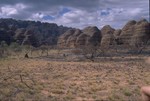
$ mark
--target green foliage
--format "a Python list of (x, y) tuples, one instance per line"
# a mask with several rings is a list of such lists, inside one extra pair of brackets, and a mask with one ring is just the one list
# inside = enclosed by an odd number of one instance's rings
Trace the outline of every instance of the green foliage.
[(130, 90), (128, 89), (123, 89), (123, 92), (125, 96), (131, 96), (132, 94)]

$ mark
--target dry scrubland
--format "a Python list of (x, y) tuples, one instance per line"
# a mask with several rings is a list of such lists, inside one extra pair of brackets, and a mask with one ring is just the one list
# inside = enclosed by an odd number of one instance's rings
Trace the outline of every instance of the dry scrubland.
[(150, 85), (150, 64), (150, 59), (146, 60), (147, 57), (150, 56), (150, 29), (149, 31), (150, 23), (146, 19), (142, 19), (139, 21), (132, 20), (126, 23), (122, 28), (118, 30), (113, 28), (109, 25), (104, 26), (103, 28), (99, 29), (95, 26), (90, 26), (83, 29), (82, 30), (74, 28), (59, 26), (54, 23), (44, 23), (37, 21), (26, 21), (11, 19), (12, 18), (7, 19), (3, 18), (5, 19), (0, 19), (0, 101), (141, 101), (140, 88), (145, 85)]
[[(150, 85), (150, 70), (148, 62), (150, 62), (148, 59), (145, 63), (145, 57), (140, 60), (126, 61), (120, 61), (92, 62), (58, 62), (41, 59), (11, 59), (0, 60), (0, 101), (141, 101), (140, 87), (144, 85)], [(124, 57), (119, 59), (125, 59)]]

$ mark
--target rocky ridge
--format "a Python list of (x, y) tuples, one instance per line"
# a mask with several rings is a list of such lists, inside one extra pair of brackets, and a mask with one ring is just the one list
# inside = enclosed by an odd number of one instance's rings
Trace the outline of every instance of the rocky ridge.
[(8, 45), (12, 43), (12, 42), (16, 42), (20, 44), (21, 45), (31, 45), (35, 47), (37, 47), (43, 45), (56, 45), (60, 47), (65, 47), (72, 48), (79, 47), (85, 45), (108, 45), (119, 44), (117, 45), (125, 44), (129, 45), (139, 43), (146, 43), (149, 39), (150, 41), (150, 24), (147, 20), (143, 19), (139, 21), (132, 20), (126, 23), (124, 27), (121, 29), (115, 29), (113, 28), (109, 25), (104, 26), (102, 29), (99, 29), (95, 26), (90, 26), (83, 29), (84, 30), (74, 28), (70, 28), (62, 26), (58, 26), (57, 24), (51, 23), (44, 23), (37, 21), (26, 21), (10, 19), (0, 19), (0, 42), (5, 41)]
[(58, 24), (50, 23), (44, 23), (37, 21), (26, 21), (11, 19), (11, 18), (9, 19), (0, 19), (0, 42), (5, 41), (8, 45), (13, 42), (16, 42), (20, 44), (21, 45), (31, 45), (35, 47), (37, 47), (41, 45), (56, 45), (57, 43), (58, 37), (69, 29), (72, 29), (67, 27), (61, 26), (56, 25)]
[(60, 36), (58, 40), (58, 46), (63, 47), (72, 47), (70, 48), (78, 47), (84, 45), (90, 45), (88, 44), (97, 45), (95, 44), (104, 45), (112, 45), (116, 44), (120, 45), (123, 44), (132, 45), (138, 43), (146, 43), (149, 39), (150, 41), (150, 24), (147, 20), (143, 19), (139, 21), (132, 20), (126, 23), (126, 25), (121, 29), (115, 29), (113, 28), (109, 25), (104, 26), (101, 30), (94, 26), (86, 27), (86, 28), (82, 30), (76, 29), (69, 30), (65, 33)]
[(72, 48), (84, 45), (90, 45), (88, 44), (95, 45), (99, 43), (100, 43), (101, 39), (101, 34), (100, 30), (96, 27), (95, 26), (93, 27), (90, 26), (83, 29), (84, 30), (77, 29), (73, 29), (69, 30), (59, 37), (58, 44), (59, 47), (70, 47)]

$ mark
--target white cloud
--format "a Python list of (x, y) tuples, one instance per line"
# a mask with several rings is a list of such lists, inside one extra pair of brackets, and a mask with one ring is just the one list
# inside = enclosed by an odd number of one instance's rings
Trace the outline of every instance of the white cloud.
[(113, 27), (117, 28), (121, 28), (130, 20), (139, 20), (143, 18), (149, 19), (148, 18), (148, 16), (144, 16), (142, 16), (146, 14), (147, 15), (147, 13), (143, 10), (145, 9), (139, 8), (112, 8), (110, 9), (103, 9), (99, 11), (102, 12), (110, 12), (106, 15), (100, 15), (99, 18), (99, 22), (102, 24), (99, 24), (101, 27), (105, 25), (109, 25), (108, 24), (112, 26)]
[[(141, 13), (141, 11), (144, 9), (140, 8), (122, 8), (107, 8), (103, 9), (99, 9), (93, 12), (89, 12), (85, 10), (77, 9), (71, 9), (71, 11), (66, 13), (61, 16), (57, 17), (53, 20), (45, 20), (45, 21), (41, 19), (41, 21), (53, 23), (57, 23), (59, 25), (72, 26), (70, 27), (83, 28), (89, 26), (96, 26), (100, 28), (101, 28), (105, 25), (110, 25), (115, 28), (120, 28), (124, 26), (127, 21), (134, 19), (136, 20), (142, 18), (142, 17), (138, 15), (144, 15), (145, 12)], [(105, 15), (101, 14), (101, 12), (106, 13)]]
[(18, 13), (16, 9), (12, 7), (8, 6), (3, 6), (5, 7), (1, 7), (1, 15), (10, 16), (8, 15), (17, 14)]
[(21, 10), (27, 8), (27, 6), (23, 4), (19, 3), (20, 4), (16, 4), (15, 7), (16, 9)]
[(20, 4), (16, 4), (15, 6), (8, 5), (1, 7), (0, 8), (0, 17), (11, 17), (11, 15), (14, 15), (19, 13), (19, 11), (24, 9), (27, 7), (25, 5), (18, 3)]
[[(0, 9), (0, 17), (10, 17), (22, 19), (39, 20), (44, 22), (48, 22), (57, 23), (58, 25), (62, 25), (74, 27), (81, 28), (91, 25), (92, 26), (96, 26), (100, 28), (103, 26), (108, 24), (112, 26), (112, 27), (119, 28), (123, 27), (126, 22), (130, 20), (138, 20), (142, 18), (142, 17), (147, 19), (148, 21), (149, 19), (149, 0), (61, 0), (42, 0), (44, 1), (38, 0), (35, 3), (35, 0), (20, 0), (22, 1), (14, 0), (8, 0), (10, 1), (5, 0), (1, 0)], [(64, 8), (69, 8), (71, 11), (60, 14), (58, 13)], [(43, 17), (47, 17), (46, 16), (52, 17), (51, 18), (43, 19)]]
[(31, 20), (32, 19), (37, 20), (41, 20), (44, 16), (44, 14), (40, 13), (35, 13), (34, 15), (33, 13), (30, 19)]
[(72, 9), (72, 11), (66, 13), (52, 21), (48, 21), (50, 22), (54, 22), (60, 25), (70, 26), (75, 27), (82, 28), (89, 25), (93, 25), (93, 27), (96, 21), (97, 23), (98, 17), (98, 13), (96, 12), (90, 13), (86, 11), (78, 9)]
[(130, 9), (126, 12), (129, 14), (133, 16), (135, 16), (139, 14), (140, 12), (141, 14), (142, 8), (136, 8), (134, 9)]

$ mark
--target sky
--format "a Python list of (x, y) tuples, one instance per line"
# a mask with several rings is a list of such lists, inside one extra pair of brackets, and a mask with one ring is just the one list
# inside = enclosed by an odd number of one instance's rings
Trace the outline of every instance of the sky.
[(81, 29), (88, 26), (98, 26), (96, 27), (101, 28), (105, 25), (110, 25), (115, 28), (121, 28), (130, 20), (139, 20), (144, 18), (148, 20), (149, 22), (149, 0), (0, 0), (0, 18), (12, 18), (22, 20), (30, 20), (46, 22), (52, 23), (56, 23), (56, 24), (65, 26), (79, 28)]

